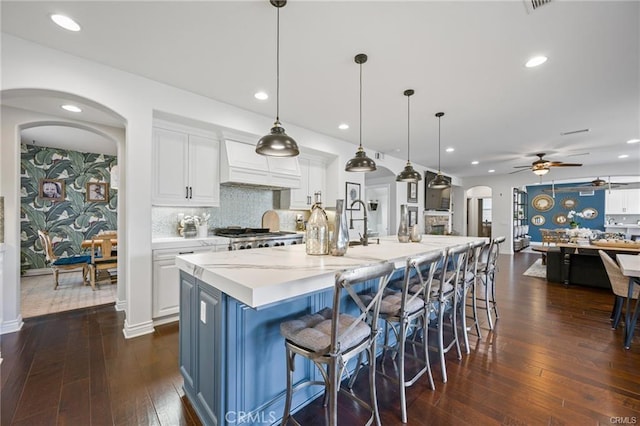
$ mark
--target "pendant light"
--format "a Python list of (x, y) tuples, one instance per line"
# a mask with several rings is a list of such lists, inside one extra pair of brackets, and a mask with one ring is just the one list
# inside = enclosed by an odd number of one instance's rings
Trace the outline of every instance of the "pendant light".
[(443, 189), (448, 188), (451, 186), (448, 180), (442, 176), (440, 167), (441, 165), (441, 152), (440, 137), (441, 117), (444, 116), (444, 112), (439, 112), (434, 115), (438, 118), (438, 172), (437, 176), (433, 180), (428, 183), (428, 188), (439, 189)]
[(267, 156), (282, 157), (293, 157), (299, 155), (299, 149), (295, 140), (286, 134), (285, 130), (281, 125), (279, 118), (279, 45), (280, 31), (279, 18), (280, 8), (286, 6), (287, 0), (270, 0), (270, 3), (277, 8), (277, 27), (276, 72), (277, 79), (276, 84), (276, 118), (274, 124), (269, 134), (262, 137), (258, 142), (255, 151), (259, 154)]
[(360, 65), (360, 97), (359, 101), (360, 107), (359, 112), (360, 116), (359, 135), (359, 147), (354, 157), (347, 162), (345, 167), (345, 171), (352, 172), (361, 172), (376, 171), (376, 164), (372, 159), (368, 158), (362, 146), (362, 64), (366, 62), (368, 58), (366, 54), (357, 54), (354, 59), (356, 63)]
[(404, 94), (407, 98), (407, 112), (408, 117), (407, 124), (407, 163), (404, 169), (401, 173), (396, 176), (396, 181), (401, 182), (417, 182), (421, 180), (421, 175), (419, 172), (415, 171), (410, 161), (410, 97), (415, 93), (413, 89), (404, 90)]

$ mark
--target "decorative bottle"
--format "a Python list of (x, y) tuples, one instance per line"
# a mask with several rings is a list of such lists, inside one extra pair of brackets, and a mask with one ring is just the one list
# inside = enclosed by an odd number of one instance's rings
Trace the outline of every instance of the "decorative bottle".
[(410, 229), (410, 240), (413, 242), (420, 242), (422, 238), (418, 224), (414, 224)]
[(410, 237), (408, 225), (408, 210), (406, 204), (401, 204), (400, 221), (397, 234), (399, 242), (404, 243), (409, 242)]
[(343, 256), (347, 251), (349, 240), (346, 211), (344, 208), (344, 200), (339, 198), (336, 202), (335, 224), (334, 229), (330, 243), (330, 254), (333, 256)]
[(328, 220), (326, 213), (321, 205), (321, 192), (315, 192), (315, 202), (312, 207), (306, 230), (306, 253), (310, 255), (325, 255), (329, 253)]

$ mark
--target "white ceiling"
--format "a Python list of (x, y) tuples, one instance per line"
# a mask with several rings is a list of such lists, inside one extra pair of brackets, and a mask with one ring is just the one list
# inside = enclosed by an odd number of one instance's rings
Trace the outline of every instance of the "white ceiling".
[[(358, 144), (359, 66), (352, 60), (357, 53), (367, 53), (369, 60), (363, 67), (363, 144), (370, 156), (375, 151), (406, 159), (407, 133), (407, 101), (402, 91), (410, 87), (417, 92), (411, 99), (411, 155), (414, 162), (437, 169), (438, 124), (434, 114), (442, 110), (442, 148), (455, 147), (455, 153), (442, 153), (442, 170), (460, 176), (484, 175), (491, 168), (498, 174), (513, 172), (514, 166), (532, 163), (535, 152), (547, 152), (549, 159), (594, 165), (621, 162), (640, 162), (640, 144), (630, 145), (625, 141), (640, 137), (640, 3), (636, 1), (554, 1), (529, 14), (522, 1), (298, 1), (281, 8), (280, 116), (285, 128), (291, 123)], [(276, 10), (268, 1), (124, 2), (1, 1), (2, 31), (271, 117), (275, 116), (275, 34)], [(52, 13), (64, 13), (74, 18), (84, 28), (78, 34), (59, 29), (47, 17)], [(530, 70), (522, 65), (535, 53), (550, 57), (546, 64)], [(252, 94), (261, 89), (272, 95), (268, 101), (257, 101)], [(591, 131), (564, 137), (561, 133), (587, 128)], [(342, 121), (352, 126), (345, 132), (337, 128)], [(630, 158), (618, 160), (619, 154), (630, 154)], [(471, 167), (472, 159), (481, 163)]]

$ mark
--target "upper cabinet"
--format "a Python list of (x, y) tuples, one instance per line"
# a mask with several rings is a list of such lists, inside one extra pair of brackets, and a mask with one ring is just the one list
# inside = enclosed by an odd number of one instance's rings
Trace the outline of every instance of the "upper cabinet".
[(618, 214), (640, 214), (640, 189), (621, 189), (617, 190), (607, 191), (606, 200), (606, 207), (605, 212), (607, 215)]
[(330, 196), (327, 191), (327, 174), (328, 160), (322, 157), (300, 154), (299, 161), (301, 176), (301, 183), (300, 188), (282, 192), (281, 199), (281, 208), (288, 209), (310, 209), (314, 202), (314, 194), (321, 191), (322, 197), (322, 202), (324, 207), (331, 207), (335, 206), (335, 201)]
[(255, 152), (255, 142), (260, 138), (256, 137), (253, 143), (242, 136), (226, 135), (223, 143), (221, 163), (221, 183), (228, 183), (267, 186), (282, 188), (299, 188), (301, 180), (299, 163), (297, 157), (268, 157), (260, 155)]
[(162, 206), (219, 206), (219, 142), (215, 137), (199, 129), (192, 129), (170, 123), (155, 122), (153, 132), (153, 181), (152, 204)]

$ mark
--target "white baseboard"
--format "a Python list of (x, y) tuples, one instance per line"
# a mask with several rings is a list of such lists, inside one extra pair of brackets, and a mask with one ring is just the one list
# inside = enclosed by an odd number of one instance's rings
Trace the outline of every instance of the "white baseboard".
[(126, 300), (118, 300), (120, 299), (116, 300), (115, 307), (116, 311), (125, 311), (126, 309), (127, 304)]
[(9, 321), (3, 321), (0, 328), (0, 334), (4, 334), (13, 333), (21, 330), (21, 329), (24, 324), (23, 320), (21, 315), (19, 315), (17, 319)]
[(162, 325), (170, 323), (179, 321), (179, 314), (174, 314), (176, 315), (172, 315), (153, 320), (153, 325), (155, 326)]
[(128, 339), (138, 337), (143, 335), (150, 334), (154, 332), (153, 322), (151, 321), (145, 322), (134, 326), (129, 324), (125, 318), (125, 322), (123, 330), (124, 337)]

